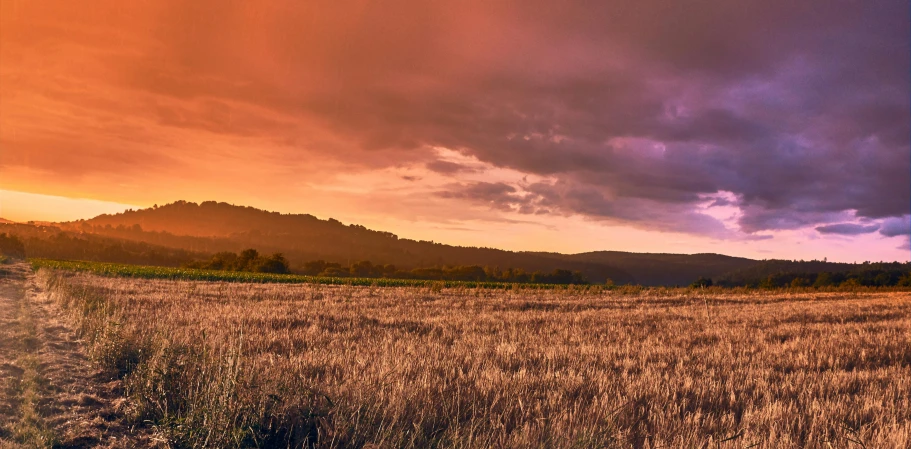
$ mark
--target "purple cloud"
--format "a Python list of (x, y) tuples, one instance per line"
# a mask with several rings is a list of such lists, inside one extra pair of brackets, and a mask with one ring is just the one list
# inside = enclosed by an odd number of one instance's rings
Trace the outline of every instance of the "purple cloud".
[[(450, 185), (438, 197), (474, 201), (521, 214), (575, 214), (653, 229), (727, 237), (732, 229), (701, 211), (705, 197), (730, 191), (736, 199), (715, 203), (739, 208), (739, 232), (748, 233), (819, 226), (820, 231), (848, 235), (877, 231), (868, 225), (851, 225), (844, 220), (884, 220), (881, 235), (896, 233), (891, 217), (907, 216), (911, 199), (911, 102), (911, 33), (906, 2), (843, 2), (833, 8), (822, 2), (705, 0), (698, 5), (657, 0), (563, 4), (532, 0), (449, 5), (423, 1), (367, 5), (357, 14), (334, 2), (263, 7), (250, 22), (247, 5), (210, 1), (165, 3), (151, 11), (118, 2), (64, 29), (55, 24), (68, 20), (66, 9), (21, 6), (22, 21), (42, 31), (41, 53), (75, 46), (105, 62), (108, 90), (124, 95), (115, 111), (106, 97), (88, 103), (101, 80), (83, 79), (81, 60), (73, 59), (72, 82), (30, 86), (26, 81), (50, 72), (39, 59), (34, 74), (10, 64), (3, 73), (5, 86), (57, 101), (109, 125), (112, 113), (136, 117), (135, 129), (148, 131), (113, 132), (97, 125), (29, 134), (31, 108), (4, 101), (7, 118), (24, 117), (21, 126), (4, 126), (2, 168), (20, 166), (51, 175), (73, 172), (73, 160), (102, 161), (88, 170), (99, 179), (135, 164), (149, 138), (173, 132), (173, 141), (153, 145), (155, 157), (140, 157), (164, 171), (187, 152), (176, 144), (190, 131), (242, 142), (244, 148), (276, 148), (271, 156), (256, 158), (296, 168), (326, 159), (357, 170), (420, 165), (445, 176), (470, 171), (469, 167), (436, 159), (436, 148), (448, 148), (492, 166), (546, 177), (554, 182), (520, 187), (494, 182)], [(2, 34), (5, 49), (30, 48), (24, 33)], [(111, 48), (109, 42), (131, 42), (130, 52)], [(153, 17), (155, 26), (133, 21)], [(91, 134), (98, 127), (108, 138)]]
[(437, 192), (438, 197), (449, 198), (462, 199), (489, 205), (495, 209), (506, 210), (510, 210), (528, 205), (528, 200), (517, 194), (517, 188), (504, 183), (475, 182), (467, 184), (456, 184), (449, 186), (448, 190)]
[(867, 225), (863, 225), (851, 223), (839, 223), (829, 225), (819, 226), (815, 228), (818, 232), (825, 234), (854, 235), (866, 234), (876, 232), (881, 226), (877, 224)]
[(887, 237), (904, 236), (911, 236), (911, 215), (906, 215), (899, 217), (891, 217), (883, 221), (882, 226), (879, 233)]
[(476, 172), (477, 170), (471, 167), (465, 166), (465, 165), (447, 161), (439, 160), (435, 160), (425, 164), (425, 167), (430, 170), (441, 174), (450, 175), (467, 172)]

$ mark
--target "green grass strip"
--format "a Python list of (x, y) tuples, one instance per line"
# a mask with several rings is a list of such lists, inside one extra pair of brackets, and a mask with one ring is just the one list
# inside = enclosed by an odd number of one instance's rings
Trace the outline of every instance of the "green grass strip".
[(439, 287), (450, 288), (455, 287), (497, 289), (519, 288), (526, 289), (545, 289), (566, 288), (564, 285), (550, 284), (512, 283), (481, 281), (426, 280), (406, 279), (337, 277), (310, 276), (306, 275), (243, 272), (122, 264), (86, 261), (38, 259), (29, 259), (33, 269), (43, 268), (86, 272), (108, 277), (123, 277), (153, 279), (235, 282), (256, 283), (308, 283), (330, 285), (342, 285), (392, 287)]

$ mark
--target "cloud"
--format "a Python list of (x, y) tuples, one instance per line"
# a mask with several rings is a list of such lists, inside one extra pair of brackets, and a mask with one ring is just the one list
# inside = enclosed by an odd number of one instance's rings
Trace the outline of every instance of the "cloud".
[(722, 197), (718, 198), (716, 198), (707, 206), (710, 207), (720, 207), (736, 205), (736, 203), (730, 199)]
[(904, 215), (900, 217), (891, 217), (884, 220), (880, 229), (880, 234), (881, 234), (887, 237), (904, 236), (911, 236), (911, 215)]
[[(339, 170), (358, 172), (410, 165), (445, 175), (479, 175), (469, 166), (438, 159), (434, 148), (446, 148), (491, 167), (546, 177), (554, 182), (515, 187), (495, 179), (446, 187), (436, 198), (484, 202), (501, 211), (522, 214), (571, 214), (653, 230), (672, 230), (719, 237), (814, 227), (846, 235), (859, 229), (843, 227), (847, 219), (886, 220), (879, 232), (892, 233), (891, 217), (904, 216), (911, 201), (910, 182), (911, 93), (907, 7), (900, 2), (848, 3), (822, 9), (817, 2), (699, 0), (698, 6), (654, 0), (554, 6), (544, 1), (458, 3), (409, 1), (392, 4), (195, 2), (168, 1), (147, 3), (98, 2), (90, 10), (64, 1), (52, 7), (28, 2), (5, 7), (0, 35), (4, 61), (0, 82), (3, 86), (0, 169), (27, 168), (73, 184), (93, 174), (99, 195), (112, 189), (102, 181), (109, 176), (133, 177), (154, 186), (189, 178), (199, 171), (282, 173), (288, 180), (311, 179)], [(704, 196), (730, 191), (737, 199), (715, 204), (738, 208), (737, 230), (700, 211)], [(210, 182), (232, 183), (234, 178), (212, 176)]]
[(471, 173), (479, 171), (472, 167), (457, 163), (441, 160), (435, 160), (425, 164), (425, 167), (430, 170), (441, 174), (450, 175), (461, 173)]
[(911, 237), (907, 237), (909, 238), (905, 238), (903, 242), (897, 249), (908, 251), (911, 251)]
[(505, 183), (474, 182), (467, 184), (456, 184), (449, 186), (449, 189), (437, 192), (438, 196), (444, 198), (468, 200), (472, 202), (487, 204), (494, 208), (504, 210), (511, 210), (515, 208), (520, 208), (528, 204), (528, 200), (517, 194), (517, 189)]
[(612, 198), (600, 190), (582, 185), (553, 184), (541, 182), (520, 186), (501, 183), (474, 182), (451, 184), (444, 190), (436, 192), (437, 196), (450, 199), (457, 199), (488, 206), (494, 209), (528, 215), (582, 216), (615, 224), (634, 224), (638, 227), (650, 230), (699, 234), (708, 234), (721, 239), (754, 240), (771, 239), (772, 235), (744, 234), (728, 228), (717, 218), (691, 209), (685, 205), (671, 205), (650, 199)]
[(818, 232), (825, 234), (854, 235), (873, 233), (880, 229), (880, 225), (876, 224), (869, 225), (865, 225), (850, 223), (840, 223), (836, 224), (833, 224), (815, 227)]

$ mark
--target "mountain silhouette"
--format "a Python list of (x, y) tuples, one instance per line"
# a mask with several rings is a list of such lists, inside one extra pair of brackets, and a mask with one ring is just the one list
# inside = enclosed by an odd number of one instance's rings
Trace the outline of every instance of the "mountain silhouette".
[(455, 246), (429, 241), (418, 241), (399, 237), (393, 233), (368, 229), (356, 224), (346, 225), (334, 219), (323, 220), (308, 214), (285, 214), (213, 201), (199, 203), (179, 201), (170, 204), (110, 215), (106, 214), (87, 220), (60, 224), (64, 229), (124, 239), (200, 253), (231, 251), (252, 247), (264, 252), (283, 252), (294, 267), (312, 259), (347, 264), (362, 260), (383, 264), (392, 264), (405, 269), (436, 266), (475, 265), (547, 272), (557, 269), (580, 271), (592, 282), (600, 283), (609, 279), (618, 284), (635, 283), (646, 285), (687, 285), (699, 277), (716, 277), (728, 272), (746, 268), (759, 262), (751, 259), (712, 254), (658, 254), (605, 251), (571, 254), (540, 252), (516, 252), (492, 248)]

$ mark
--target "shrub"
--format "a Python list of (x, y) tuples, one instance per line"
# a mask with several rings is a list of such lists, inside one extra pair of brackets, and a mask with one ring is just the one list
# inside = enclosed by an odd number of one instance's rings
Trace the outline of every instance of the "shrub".
[(17, 236), (0, 232), (0, 255), (6, 256), (9, 259), (26, 259), (26, 253), (25, 248), (22, 242)]
[(693, 288), (703, 288), (712, 286), (713, 284), (711, 279), (703, 277), (700, 277), (690, 285)]

